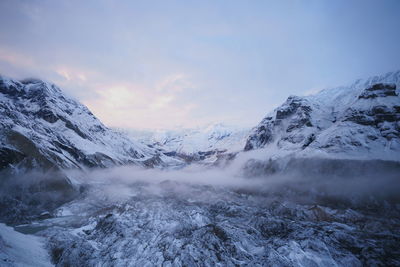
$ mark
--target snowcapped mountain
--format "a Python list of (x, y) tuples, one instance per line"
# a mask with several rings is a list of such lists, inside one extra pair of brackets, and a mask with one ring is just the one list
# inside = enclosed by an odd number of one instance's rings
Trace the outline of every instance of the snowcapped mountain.
[(29, 79), (18, 81), (0, 76), (0, 170), (12, 166), (22, 166), (28, 168), (58, 168), (103, 167), (124, 164), (136, 164), (148, 166), (161, 165), (174, 160), (164, 155), (159, 155), (157, 151), (132, 140), (121, 133), (106, 127), (89, 111), (87, 107), (67, 96), (55, 85), (36, 79)]
[[(88, 166), (105, 166), (129, 163), (145, 164), (149, 162), (162, 165), (170, 156), (192, 155), (190, 159), (211, 159), (221, 154), (244, 149), (249, 152), (235, 153), (237, 162), (222, 168), (195, 167), (167, 171), (126, 166), (115, 168), (70, 171), (79, 190), (71, 190), (60, 182), (56, 184), (54, 174), (30, 173), (0, 180), (0, 221), (14, 224), (14, 230), (0, 224), (0, 261), (10, 265), (26, 264), (31, 256), (33, 265), (80, 266), (128, 266), (132, 265), (161, 266), (216, 266), (399, 266), (400, 217), (399, 178), (400, 162), (377, 160), (373, 158), (397, 160), (399, 153), (399, 72), (397, 72), (305, 97), (291, 97), (251, 131), (216, 125), (201, 129), (153, 133), (134, 132), (129, 136), (107, 128), (82, 105), (62, 94), (55, 86), (37, 80), (13, 81), (2, 77), (0, 85), (0, 160), (2, 169), (10, 165), (75, 167)], [(266, 150), (289, 156), (289, 162), (284, 170), (275, 160), (265, 161)], [(259, 164), (254, 160), (240, 161), (242, 156), (261, 154), (264, 161)], [(337, 159), (311, 157), (321, 155), (336, 155)], [(297, 158), (291, 155), (299, 153), (309, 158)], [(144, 145), (129, 138), (149, 144)]]
[(263, 148), (267, 150), (276, 151), (280, 153), (294, 153), (306, 156), (329, 156), (343, 158), (368, 159), (383, 159), (400, 161), (400, 99), (399, 95), (400, 79), (400, 70), (380, 76), (375, 76), (365, 80), (358, 80), (349, 86), (345, 86), (324, 90), (316, 94), (302, 97), (290, 96), (285, 103), (266, 116), (251, 132), (245, 146), (246, 151)]
[(131, 131), (130, 134), (134, 139), (140, 141), (168, 154), (169, 155), (179, 155), (196, 160), (202, 160), (207, 158), (210, 161), (215, 160), (218, 154), (235, 152), (243, 150), (249, 131), (249, 129), (229, 126), (219, 123), (217, 124), (211, 124), (205, 127), (190, 129), (171, 130), (151, 132), (147, 131)]

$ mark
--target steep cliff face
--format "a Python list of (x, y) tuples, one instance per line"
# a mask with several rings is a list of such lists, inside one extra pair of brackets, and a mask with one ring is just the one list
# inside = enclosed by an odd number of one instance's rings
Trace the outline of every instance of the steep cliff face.
[(276, 109), (261, 121), (259, 125), (252, 130), (244, 148), (246, 151), (261, 148), (276, 148), (282, 151), (301, 153), (308, 155), (319, 153), (341, 156), (353, 156), (357, 158), (374, 158), (396, 160), (400, 160), (400, 99), (399, 95), (400, 77), (400, 71), (355, 82), (351, 85), (337, 88), (324, 90), (314, 95), (302, 97), (290, 96), (285, 103)]
[(122, 134), (105, 126), (83, 105), (62, 93), (60, 89), (53, 84), (34, 79), (17, 81), (0, 76), (0, 169), (16, 166), (28, 168), (70, 168), (93, 167), (104, 167), (123, 164), (135, 164), (149, 166), (161, 166), (172, 159), (158, 154), (155, 150), (134, 141)]

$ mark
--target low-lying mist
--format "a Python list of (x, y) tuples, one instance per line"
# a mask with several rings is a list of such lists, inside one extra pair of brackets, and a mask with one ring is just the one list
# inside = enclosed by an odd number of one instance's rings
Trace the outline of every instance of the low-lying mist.
[(23, 233), (40, 235), (46, 238), (53, 264), (73, 266), (129, 266), (132, 262), (151, 265), (160, 265), (164, 262), (174, 262), (178, 265), (196, 266), (200, 262), (207, 266), (214, 266), (220, 263), (231, 266), (245, 262), (252, 266), (307, 266), (311, 265), (336, 266), (373, 266), (377, 265), (398, 266), (399, 255), (398, 251), (400, 219), (400, 163), (375, 160), (364, 161), (290, 157), (266, 161), (258, 160), (234, 161), (225, 168), (221, 168), (194, 164), (179, 170), (146, 169), (130, 166), (99, 169), (46, 172), (37, 171), (3, 177), (0, 181), (0, 221), (14, 225), (14, 229)]
[(177, 196), (188, 195), (192, 198), (196, 198), (196, 195), (190, 195), (192, 188), (227, 190), (240, 194), (262, 197), (263, 201), (270, 200), (291, 201), (299, 204), (318, 205), (324, 205), (336, 208), (344, 208), (355, 207), (359, 208), (372, 207), (376, 208), (384, 204), (395, 204), (400, 203), (400, 175), (400, 164), (395, 162), (377, 161), (337, 160), (316, 158), (312, 159), (299, 159), (293, 158), (289, 160), (285, 159), (283, 163), (279, 160), (261, 163), (248, 161), (244, 168), (233, 166), (226, 168), (217, 168), (194, 165), (178, 170), (143, 169), (129, 166), (106, 169), (100, 169), (83, 172), (69, 172), (68, 176), (77, 184), (89, 186), (100, 185), (109, 199), (122, 200), (137, 194), (137, 186), (141, 186), (142, 193), (146, 192), (150, 194), (163, 194), (164, 190), (159, 189), (169, 183), (168, 190)]
[(398, 205), (400, 201), (400, 164), (395, 162), (377, 161), (337, 160), (316, 158), (308, 159), (291, 158), (268, 161), (249, 161), (243, 166), (233, 162), (227, 169), (193, 164), (180, 170), (145, 169), (133, 166), (116, 167), (107, 169), (73, 170), (61, 172), (43, 172), (37, 171), (7, 177), (1, 180), (0, 196), (1, 220), (9, 222), (23, 222), (37, 218), (41, 213), (52, 210), (74, 199), (96, 199), (98, 205), (123, 202), (139, 195), (143, 197), (173, 197), (203, 202), (218, 201), (220, 197), (227, 198), (234, 194), (250, 197), (261, 205), (267, 205), (273, 201), (288, 202), (304, 205), (319, 205), (335, 208), (367, 209), (378, 212), (382, 206)]
[(26, 172), (13, 174), (2, 172), (0, 176), (0, 221), (15, 224), (29, 222), (39, 217), (43, 212), (47, 212), (55, 209), (61, 205), (70, 201), (79, 196), (79, 190), (71, 185), (70, 181), (65, 174), (59, 171), (50, 170), (50, 171), (33, 170)]

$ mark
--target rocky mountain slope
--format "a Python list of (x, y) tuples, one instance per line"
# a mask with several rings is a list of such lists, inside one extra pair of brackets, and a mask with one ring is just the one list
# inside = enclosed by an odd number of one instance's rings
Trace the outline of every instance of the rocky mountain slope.
[(172, 159), (138, 142), (133, 141), (124, 135), (103, 125), (85, 106), (67, 96), (56, 86), (40, 80), (30, 79), (18, 81), (0, 76), (0, 170), (10, 167), (41, 168), (71, 168), (94, 167), (104, 167), (123, 164), (135, 164), (147, 166), (158, 166), (167, 165)]
[(280, 155), (291, 153), (306, 156), (326, 156), (340, 158), (400, 160), (400, 99), (399, 95), (400, 81), (400, 70), (364, 80), (359, 80), (349, 86), (344, 86), (332, 89), (327, 89), (313, 95), (301, 97), (295, 96), (290, 96), (285, 103), (266, 116), (251, 132), (244, 149), (248, 151), (261, 148), (273, 151)]
[(205, 127), (201, 128), (159, 131), (152, 132), (144, 131), (131, 131), (130, 134), (134, 139), (149, 145), (169, 155), (179, 157), (191, 161), (205, 160), (209, 162), (215, 161), (220, 154), (236, 152), (243, 150), (249, 131), (249, 129), (229, 126), (219, 123), (217, 124), (211, 124)]

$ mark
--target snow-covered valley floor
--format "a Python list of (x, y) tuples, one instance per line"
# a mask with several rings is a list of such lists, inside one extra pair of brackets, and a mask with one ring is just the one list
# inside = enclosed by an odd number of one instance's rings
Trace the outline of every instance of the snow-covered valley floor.
[[(37, 220), (32, 223), (13, 227), (18, 231), (37, 235), (44, 242), (52, 262), (58, 266), (381, 266), (395, 266), (400, 264), (400, 205), (390, 192), (384, 196), (382, 184), (393, 183), (394, 177), (383, 177), (384, 183), (374, 184), (370, 191), (358, 190), (352, 182), (338, 178), (329, 184), (320, 183), (318, 178), (279, 176), (246, 179), (220, 171), (206, 170), (200, 171), (163, 171), (149, 170), (145, 171), (127, 168), (118, 168), (82, 174), (74, 180), (84, 189), (79, 197), (55, 210), (50, 218)], [(29, 235), (32, 239), (32, 246), (38, 247), (35, 236)], [(3, 245), (1, 255), (8, 251), (9, 247)], [(365, 177), (365, 183), (372, 183)], [(331, 187), (337, 183), (338, 188)]]
[(17, 266), (21, 267), (34, 266), (41, 267), (52, 266), (49, 255), (48, 254), (44, 247), (44, 239), (36, 236), (31, 235), (27, 235), (20, 233), (9, 227), (3, 224), (0, 224), (0, 266)]

